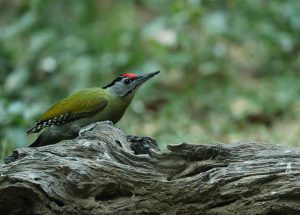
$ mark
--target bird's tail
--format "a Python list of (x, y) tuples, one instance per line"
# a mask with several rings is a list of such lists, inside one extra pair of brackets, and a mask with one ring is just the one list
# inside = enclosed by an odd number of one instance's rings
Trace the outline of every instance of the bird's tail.
[(60, 141), (61, 140), (59, 136), (55, 136), (51, 135), (52, 134), (46, 131), (44, 131), (44, 132), (40, 134), (34, 142), (30, 145), (28, 146), (31, 147), (38, 147), (48, 145), (54, 144)]
[(60, 135), (56, 133), (52, 133), (51, 131), (47, 130), (43, 132), (37, 137), (37, 139), (28, 147), (38, 147), (42, 146), (51, 145), (60, 142), (61, 140), (72, 139), (78, 136), (78, 132), (73, 134), (74, 133), (65, 133), (62, 135)]
[(43, 134), (39, 135), (35, 141), (30, 145), (28, 146), (31, 147), (37, 147), (45, 145), (43, 140), (44, 138), (43, 139)]

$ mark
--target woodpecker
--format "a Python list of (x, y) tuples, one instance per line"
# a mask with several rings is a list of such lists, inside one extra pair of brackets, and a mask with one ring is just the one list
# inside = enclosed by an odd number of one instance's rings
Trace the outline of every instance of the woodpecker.
[(155, 72), (139, 75), (131, 73), (128, 73), (121, 75), (116, 78), (109, 84), (103, 87), (89, 88), (79, 91), (63, 99), (52, 106), (35, 122), (35, 126), (28, 130), (26, 134), (33, 133), (37, 133), (44, 130), (30, 146), (31, 147), (37, 147), (47, 145), (54, 144), (62, 140), (71, 139), (77, 137), (81, 128), (94, 122), (110, 120), (114, 124), (120, 120), (131, 102), (135, 94), (141, 85), (151, 78), (160, 73), (159, 70)]

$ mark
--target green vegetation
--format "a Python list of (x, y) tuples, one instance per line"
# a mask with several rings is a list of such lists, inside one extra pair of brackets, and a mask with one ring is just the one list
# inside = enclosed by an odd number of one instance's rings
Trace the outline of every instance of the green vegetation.
[(24, 147), (36, 137), (25, 135), (26, 131), (43, 111), (56, 101), (79, 89), (104, 85), (120, 73), (131, 72), (141, 73), (161, 70), (161, 74), (147, 84), (140, 90), (130, 108), (118, 126), (135, 135), (148, 135), (156, 138), (163, 148), (168, 144), (183, 142), (206, 143), (214, 142), (259, 141), (299, 145), (298, 139), (300, 135), (300, 87), (299, 83), (300, 53), (300, 1), (290, 0), (283, 1), (239, 0), (216, 1), (200, 0), (174, 0), (98, 1), (94, 0), (88, 1), (28, 0), (24, 1), (10, 0), (2, 0), (0, 6), (0, 159), (17, 147)]

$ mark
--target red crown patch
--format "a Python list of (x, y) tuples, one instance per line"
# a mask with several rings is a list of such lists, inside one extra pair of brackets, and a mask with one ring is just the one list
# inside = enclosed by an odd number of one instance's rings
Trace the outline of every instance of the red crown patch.
[(136, 74), (132, 73), (128, 73), (121, 75), (124, 77), (131, 78), (135, 78), (138, 76)]

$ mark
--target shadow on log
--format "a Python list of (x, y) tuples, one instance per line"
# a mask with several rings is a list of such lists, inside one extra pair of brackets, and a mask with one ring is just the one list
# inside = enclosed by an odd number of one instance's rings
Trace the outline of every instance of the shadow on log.
[(201, 145), (184, 144), (168, 146), (169, 152), (161, 153), (153, 139), (131, 136), (105, 122), (95, 124), (93, 129), (82, 132), (78, 138), (54, 145), (37, 148), (25, 148), (17, 149), (7, 163), (0, 167), (0, 214), (105, 214), (146, 214), (150, 215), (167, 214), (264, 214), (268, 215), (291, 214), (300, 214), (300, 150), (277, 145), (258, 143), (219, 144)]

